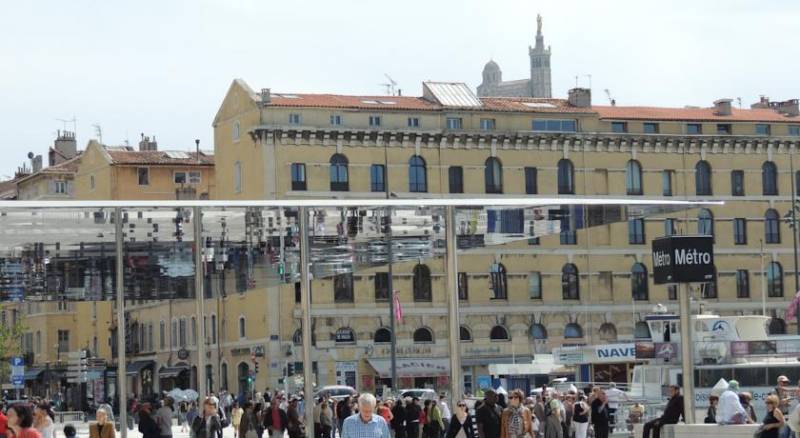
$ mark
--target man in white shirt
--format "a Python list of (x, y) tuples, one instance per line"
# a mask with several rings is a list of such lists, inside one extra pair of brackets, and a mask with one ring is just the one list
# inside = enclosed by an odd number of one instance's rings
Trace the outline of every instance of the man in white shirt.
[(445, 395), (440, 395), (439, 402), (439, 407), (441, 411), (444, 424), (444, 431), (447, 431), (449, 428), (449, 423), (452, 416), (452, 413), (446, 401)]
[(610, 428), (610, 432), (613, 433), (616, 422), (616, 412), (618, 409), (621, 400), (629, 400), (627, 393), (617, 388), (616, 383), (612, 382), (609, 387), (605, 392), (608, 400), (608, 408)]

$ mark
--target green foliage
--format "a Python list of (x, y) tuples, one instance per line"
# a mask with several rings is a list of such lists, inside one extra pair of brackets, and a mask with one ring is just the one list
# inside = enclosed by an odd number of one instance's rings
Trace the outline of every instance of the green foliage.
[[(22, 340), (25, 329), (23, 318), (20, 315), (15, 322), (6, 320), (4, 324), (0, 324), (0, 382), (8, 382), (10, 378), (10, 358), (17, 356), (21, 356), (23, 352), (22, 344)], [(5, 311), (8, 306), (1, 306), (0, 310)]]

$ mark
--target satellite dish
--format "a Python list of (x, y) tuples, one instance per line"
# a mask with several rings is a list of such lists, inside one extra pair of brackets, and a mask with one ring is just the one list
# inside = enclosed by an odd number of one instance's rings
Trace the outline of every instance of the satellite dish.
[(33, 152), (29, 152), (27, 155), (28, 159), (32, 159), (34, 158), (34, 154)]

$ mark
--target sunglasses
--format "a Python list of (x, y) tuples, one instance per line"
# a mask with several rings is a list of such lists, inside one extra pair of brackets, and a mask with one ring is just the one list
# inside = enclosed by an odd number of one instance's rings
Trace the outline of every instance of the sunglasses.
[(509, 397), (511, 398), (509, 399), (522, 399), (519, 396), (513, 395)]
[(467, 405), (465, 404), (460, 403), (456, 406), (461, 407), (467, 407)]

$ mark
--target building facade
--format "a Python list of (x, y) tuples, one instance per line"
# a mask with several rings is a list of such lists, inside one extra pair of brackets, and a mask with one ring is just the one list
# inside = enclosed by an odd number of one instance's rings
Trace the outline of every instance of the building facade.
[(490, 60), (484, 67), (482, 75), (482, 82), (476, 90), (479, 97), (527, 97), (548, 98), (552, 97), (551, 72), (551, 67), (550, 63), (551, 51), (549, 46), (545, 47), (542, 31), (542, 17), (537, 15), (537, 30), (535, 42), (535, 46), (529, 47), (530, 69), (530, 79), (502, 81), (502, 72), (499, 66), (494, 60)]

